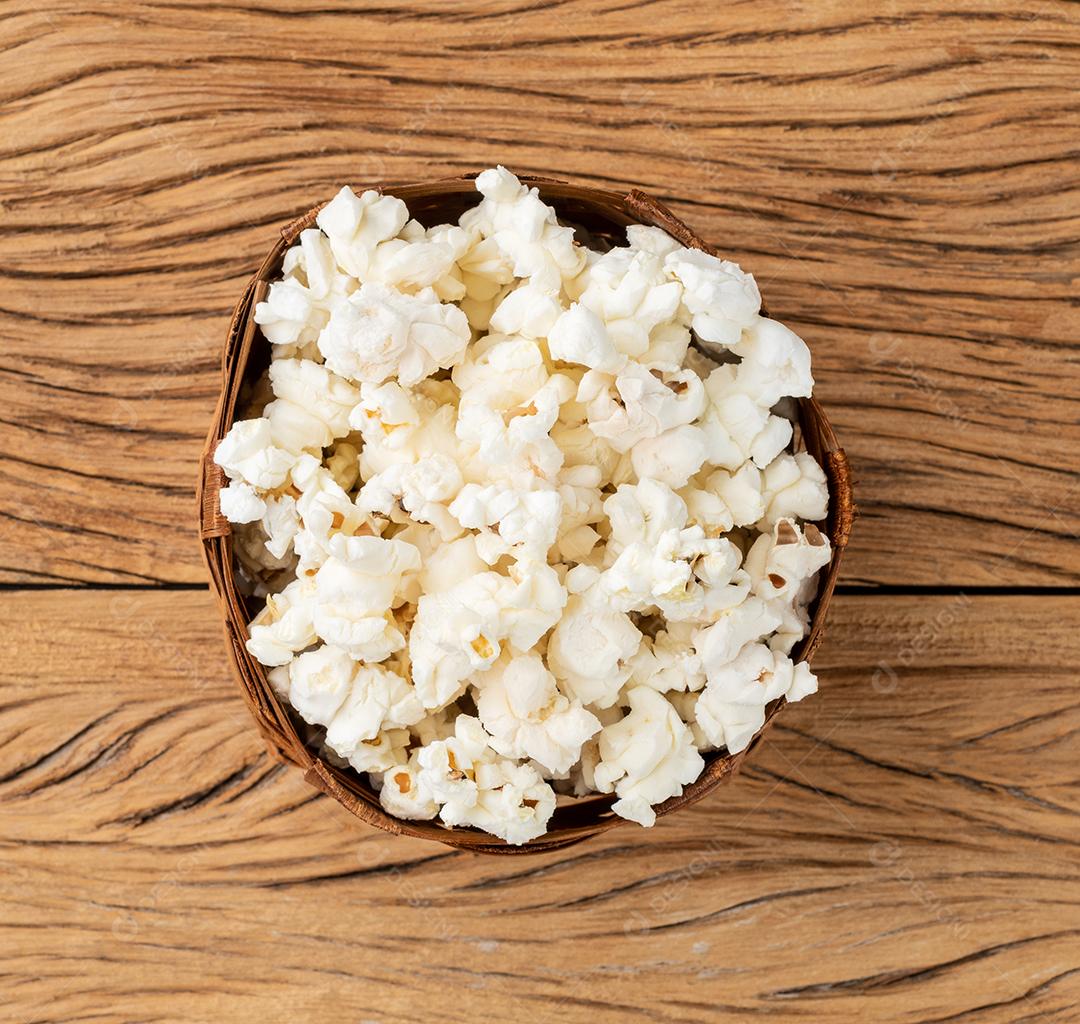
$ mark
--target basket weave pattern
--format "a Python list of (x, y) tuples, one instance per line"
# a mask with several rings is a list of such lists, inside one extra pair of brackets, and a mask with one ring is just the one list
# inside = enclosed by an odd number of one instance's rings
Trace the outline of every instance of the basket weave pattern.
[[(361, 820), (391, 833), (405, 834), (483, 853), (533, 853), (565, 847), (627, 822), (609, 810), (614, 796), (587, 797), (557, 807), (546, 834), (522, 846), (511, 846), (488, 834), (466, 828), (447, 829), (434, 821), (403, 821), (387, 814), (367, 781), (352, 770), (333, 767), (305, 745), (292, 714), (273, 693), (263, 667), (246, 651), (247, 625), (256, 609), (248, 608), (235, 583), (231, 527), (220, 511), (218, 493), (227, 482), (223, 472), (213, 461), (213, 453), (234, 420), (242, 387), (266, 367), (270, 345), (256, 342), (255, 305), (266, 296), (270, 282), (279, 276), (283, 256), (302, 230), (314, 226), (319, 206), (281, 228), (280, 237), (244, 290), (233, 314), (222, 357), (222, 387), (203, 453), (197, 491), (201, 544), (211, 583), (221, 607), (230, 662), (252, 714), (274, 757), (304, 769), (306, 781), (333, 797)], [(822, 639), (825, 619), (853, 522), (854, 510), (850, 466), (817, 399), (798, 399), (798, 422), (804, 447), (821, 464), (827, 476), (830, 500), (825, 530), (832, 544), (832, 560), (820, 576), (819, 593), (811, 609), (810, 629), (792, 657), (809, 662)], [(595, 237), (615, 241), (631, 223), (659, 226), (687, 247), (713, 251), (665, 206), (637, 189), (628, 193), (588, 188), (546, 178), (521, 176), (523, 184), (537, 187), (544, 201), (555, 208), (561, 220), (577, 225)], [(367, 186), (406, 201), (411, 215), (425, 225), (455, 220), (475, 200), (474, 175), (417, 184)], [(722, 752), (706, 756), (706, 766), (700, 777), (676, 796), (655, 807), (658, 818), (697, 801), (737, 771), (784, 704), (783, 698), (768, 708), (766, 723), (748, 747), (735, 756)]]

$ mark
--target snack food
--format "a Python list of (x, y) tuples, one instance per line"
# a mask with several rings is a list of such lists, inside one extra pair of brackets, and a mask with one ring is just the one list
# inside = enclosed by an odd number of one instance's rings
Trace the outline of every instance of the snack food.
[[(238, 552), (254, 587), (267, 592), (266, 607), (251, 624), (249, 650), (267, 667), (273, 686), (319, 733), (329, 758), (370, 775), (388, 812), (478, 827), (517, 844), (543, 833), (559, 792), (614, 792), (616, 813), (651, 825), (654, 806), (697, 778), (709, 749), (743, 750), (776, 698), (798, 699), (817, 686), (807, 667), (787, 657), (804, 632), (815, 574), (829, 559), (829, 541), (810, 523), (825, 517), (826, 478), (811, 456), (786, 452), (793, 430), (782, 403), (811, 393), (809, 353), (794, 333), (760, 314), (756, 285), (734, 265), (681, 246), (658, 228), (631, 226), (627, 245), (602, 254), (586, 251), (535, 193), (499, 167), (476, 180), (483, 199), (455, 224), (423, 229), (394, 197), (342, 190), (285, 256), (283, 274), (255, 314), (274, 349), (263, 416), (235, 424), (215, 454), (231, 481), (221, 492), (221, 511), (236, 524)], [(692, 330), (721, 360), (712, 366), (689, 351)]]

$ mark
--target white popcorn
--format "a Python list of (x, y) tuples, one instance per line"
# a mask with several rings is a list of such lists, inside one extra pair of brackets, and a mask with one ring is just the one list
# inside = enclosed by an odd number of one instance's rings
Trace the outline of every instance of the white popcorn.
[(701, 772), (704, 763), (694, 744), (692, 734), (673, 707), (662, 694), (649, 687), (638, 686), (626, 691), (629, 713), (620, 721), (605, 728), (599, 738), (600, 760), (594, 771), (595, 786), (602, 792), (615, 792), (619, 799), (611, 806), (614, 812), (649, 828), (655, 823), (654, 805), (681, 793), (684, 786), (695, 780)]
[(389, 769), (382, 776), (379, 794), (381, 806), (390, 813), (405, 820), (428, 819), (434, 818), (438, 812), (438, 805), (421, 779), (421, 770), (418, 759), (419, 751), (413, 751), (406, 763)]
[[(293, 537), (293, 545), (300, 559), (300, 571), (304, 573), (323, 564), (329, 555), (331, 538), (339, 533), (348, 536), (375, 533), (366, 513), (354, 504), (329, 471), (309, 456), (299, 461), (292, 474), (293, 486), (300, 490), (300, 496), (294, 501), (298, 527)], [(287, 524), (282, 528), (287, 532), (289, 528)]]
[(657, 227), (642, 225), (629, 225), (626, 230), (629, 247), (638, 251), (650, 253), (659, 257), (663, 257), (681, 248), (680, 244), (663, 230)]
[(745, 567), (753, 582), (753, 592), (766, 600), (783, 599), (789, 602), (798, 600), (803, 585), (830, 561), (831, 549), (827, 538), (811, 523), (802, 531), (792, 519), (781, 519), (775, 525), (772, 533), (760, 535), (746, 555)]
[(611, 482), (619, 466), (621, 455), (605, 439), (596, 436), (587, 424), (582, 423), (575, 425), (560, 421), (553, 425), (550, 435), (562, 454), (564, 467), (586, 466), (595, 467), (600, 473), (600, 485)]
[(463, 215), (460, 224), (467, 229), (476, 229), (493, 240), (512, 266), (514, 276), (528, 279), (543, 290), (558, 292), (564, 279), (576, 277), (585, 263), (585, 253), (574, 244), (572, 229), (559, 225), (554, 211), (543, 203), (535, 188), (529, 189), (503, 167), (482, 172), (476, 180), (477, 190), (485, 197), (480, 204)]
[(745, 392), (736, 367), (727, 363), (712, 371), (705, 383), (708, 400), (704, 413), (698, 424), (705, 432), (708, 448), (707, 461), (713, 465), (734, 472), (750, 460), (761, 469), (767, 466), (791, 440), (793, 428), (789, 420), (771, 413), (769, 404), (762, 401), (759, 396)]
[(349, 414), (359, 399), (359, 390), (325, 367), (307, 359), (277, 359), (270, 364), (269, 377), (276, 399), (265, 407), (264, 415), (269, 422), (274, 443), (284, 449), (298, 453), (307, 449), (320, 450), (349, 432)]
[(234, 423), (214, 455), (228, 478), (219, 507), (231, 523), (243, 592), (266, 600), (249, 627), (248, 653), (266, 667), (269, 688), (309, 724), (308, 742), (328, 763), (366, 775), (387, 814), (484, 831), (510, 844), (526, 843), (547, 831), (560, 795), (613, 794), (613, 812), (650, 827), (659, 806), (701, 775), (705, 752), (745, 750), (779, 699), (794, 701), (816, 690), (816, 678), (791, 658), (808, 631), (818, 580), (833, 551), (819, 527), (828, 512), (828, 481), (810, 454), (792, 451), (797, 401), (813, 389), (809, 351), (793, 331), (760, 315), (758, 287), (737, 265), (683, 246), (658, 227), (630, 225), (626, 245), (597, 253), (584, 248), (534, 189), (500, 166), (477, 177), (478, 203), (454, 222), (425, 227), (394, 197), (342, 189), (284, 254), (281, 273), (253, 314), (272, 350), (269, 372), (253, 388), (257, 416)]
[(553, 359), (582, 365), (601, 372), (615, 374), (626, 365), (626, 356), (620, 353), (609, 336), (604, 323), (596, 313), (583, 304), (574, 303), (566, 312), (562, 313), (552, 326), (548, 336), (548, 348)]
[(499, 756), (487, 745), (488, 737), (477, 718), (461, 714), (456, 721), (454, 736), (428, 744), (419, 753), (419, 783), (441, 807), (438, 815), (446, 824), (479, 827), (517, 846), (542, 834), (555, 808), (555, 794), (531, 765), (519, 765)]
[(738, 385), (743, 392), (754, 396), (759, 404), (770, 407), (785, 397), (808, 397), (812, 392), (813, 380), (810, 370), (810, 354), (806, 345), (796, 334), (779, 322), (758, 316), (748, 328), (739, 343), (732, 350), (743, 359), (737, 370)]
[(405, 640), (390, 614), (404, 573), (418, 571), (421, 565), (416, 547), (401, 541), (367, 536), (347, 536), (338, 533), (329, 542), (330, 556), (319, 568), (314, 578), (316, 600), (313, 621), (317, 635), (326, 642), (340, 645), (358, 660), (377, 663), (405, 646)]
[(443, 806), (441, 813), (442, 821), (452, 825), (467, 825), (482, 829), (514, 845), (520, 845), (545, 833), (556, 806), (555, 793), (531, 764), (516, 764), (503, 757), (492, 763), (482, 763), (475, 768), (478, 787), (475, 802), (466, 807)]
[(710, 678), (733, 660), (744, 646), (765, 637), (780, 625), (780, 618), (765, 601), (757, 597), (749, 597), (728, 609), (711, 625), (704, 629), (694, 637), (694, 646)]
[(723, 502), (735, 526), (745, 526), (755, 522), (765, 514), (765, 499), (762, 493), (763, 475), (752, 462), (748, 462), (733, 473), (723, 470), (718, 470), (709, 476), (706, 482), (706, 488), (716, 494)]
[(478, 793), (476, 770), (482, 763), (494, 761), (495, 753), (488, 745), (488, 737), (477, 718), (460, 714), (455, 722), (453, 733), (445, 739), (428, 742), (419, 753), (420, 781), (434, 799), (453, 815), (475, 805)]
[(804, 451), (793, 455), (782, 455), (766, 467), (763, 477), (762, 494), (764, 506), (759, 528), (768, 530), (781, 519), (797, 518), (810, 521), (824, 520), (827, 511), (828, 493), (827, 482), (824, 472), (812, 456)]
[(709, 673), (709, 680), (696, 705), (696, 718), (704, 734), (715, 747), (726, 747), (730, 753), (737, 753), (744, 749), (764, 724), (766, 705), (784, 695), (793, 702), (817, 690), (817, 682), (805, 663), (794, 665), (786, 655), (771, 650), (763, 644), (749, 643), (726, 665)]
[(417, 581), (420, 594), (435, 595), (450, 590), (470, 577), (486, 571), (488, 566), (477, 552), (476, 539), (471, 533), (440, 545), (425, 557)]
[(601, 708), (609, 707), (617, 700), (620, 690), (631, 673), (630, 659), (638, 649), (642, 636), (627, 614), (612, 609), (594, 586), (584, 593), (571, 594), (563, 612), (548, 641), (547, 658), (549, 669), (563, 685), (566, 693), (584, 705), (595, 705)]
[(367, 445), (381, 445), (395, 450), (406, 444), (421, 422), (419, 410), (408, 392), (396, 382), (389, 381), (382, 384), (363, 383), (360, 388), (360, 400), (350, 414), (349, 423), (352, 428), (360, 430)]
[(669, 280), (664, 274), (664, 262), (657, 254), (632, 248), (611, 249), (588, 267), (587, 285), (580, 295), (580, 303), (595, 313), (604, 323), (608, 335), (619, 353), (639, 358), (649, 350), (651, 333), (661, 325), (672, 322), (680, 306), (683, 289), (678, 281)]
[(394, 375), (405, 388), (414, 385), (438, 369), (451, 367), (462, 358), (471, 335), (466, 316), (456, 307), (441, 302), (430, 288), (409, 296), (383, 284), (366, 283), (334, 311), (318, 339), (319, 349), (331, 369), (348, 379), (379, 384)]
[(222, 515), (232, 523), (241, 524), (261, 520), (267, 510), (267, 503), (258, 495), (253, 487), (241, 480), (235, 480), (219, 492), (219, 505)]
[(455, 461), (441, 452), (419, 459), (413, 464), (396, 463), (381, 472), (370, 476), (357, 495), (356, 504), (365, 511), (390, 515), (397, 500), (416, 522), (433, 524), (439, 531), (443, 539), (449, 541), (459, 536), (462, 530), (447, 508), (447, 503), (455, 498), (463, 486), (462, 474)]
[(284, 280), (271, 283), (265, 300), (256, 305), (253, 318), (273, 345), (275, 358), (294, 356), (314, 343), (332, 311), (356, 286), (355, 280), (340, 272), (335, 262), (328, 239), (320, 230), (308, 229), (300, 233), (299, 244), (286, 252), (283, 262)]
[(567, 591), (555, 570), (542, 561), (522, 555), (510, 568), (501, 592), (500, 634), (517, 650), (526, 651), (535, 646), (543, 635), (558, 622), (568, 599)]
[(425, 716), (425, 711), (415, 691), (403, 677), (379, 665), (361, 665), (356, 670), (349, 693), (337, 710), (327, 728), (326, 744), (340, 756), (352, 759), (360, 745), (376, 739), (385, 730), (407, 727), (420, 721)]
[(636, 685), (648, 686), (660, 692), (693, 692), (702, 689), (707, 680), (700, 656), (695, 651), (692, 645), (693, 628), (688, 623), (672, 622), (653, 639), (644, 636), (640, 649), (629, 660), (631, 672), (630, 681)]
[(686, 523), (687, 511), (685, 503), (673, 489), (658, 481), (646, 479), (635, 485), (622, 485), (604, 502), (604, 510), (609, 520), (611, 533), (608, 548), (614, 555), (633, 544), (641, 544), (649, 548), (655, 548), (663, 534), (670, 530), (681, 530)]
[(270, 422), (263, 418), (235, 422), (217, 447), (214, 456), (215, 463), (222, 468), (231, 480), (247, 483), (254, 489), (270, 490), (283, 484), (296, 460), (295, 455), (274, 445)]
[[(414, 292), (420, 289), (434, 287), (440, 299), (445, 299), (448, 283), (444, 281), (453, 269), (456, 259), (455, 247), (446, 241), (417, 240), (413, 241), (397, 238), (382, 242), (375, 249), (367, 271), (364, 276), (365, 281), (379, 282), (405, 292)], [(454, 297), (463, 298), (464, 287)], [(449, 293), (454, 294), (458, 289), (451, 289)]]
[(672, 375), (655, 374), (636, 362), (630, 362), (614, 377), (592, 369), (585, 374), (578, 389), (577, 401), (585, 404), (590, 428), (597, 436), (605, 438), (620, 453), (629, 451), (643, 439), (657, 437), (669, 429), (691, 422), (700, 415), (705, 405), (705, 392), (700, 379), (691, 371), (680, 371)]
[(289, 701), (304, 720), (314, 725), (329, 726), (350, 695), (358, 664), (341, 648), (331, 645), (325, 645), (299, 655), (289, 666)]
[(328, 239), (335, 259), (344, 272), (365, 281), (378, 244), (397, 236), (408, 219), (408, 212), (404, 203), (395, 197), (383, 196), (371, 189), (358, 196), (344, 186), (335, 197), (317, 214), (316, 223)]
[(518, 335), (528, 339), (546, 338), (563, 311), (558, 295), (543, 291), (531, 282), (512, 290), (502, 299), (490, 318), (490, 330), (505, 335)]
[(490, 334), (469, 348), (465, 358), (456, 365), (452, 372), (452, 379), (468, 401), (507, 410), (526, 404), (547, 381), (549, 376), (542, 349), (535, 340), (523, 337), (509, 337), (497, 334)]
[(476, 700), (479, 717), (490, 737), (490, 744), (498, 753), (507, 757), (533, 759), (551, 773), (565, 773), (580, 759), (582, 745), (600, 729), (600, 722), (577, 701), (572, 701), (559, 691), (555, 678), (537, 655), (520, 655), (508, 657), (504, 654), (492, 667), (475, 678), (478, 691)]
[(552, 490), (534, 490), (521, 492), (496, 484), (483, 487), (476, 484), (466, 484), (449, 507), (450, 514), (465, 528), (474, 529), (497, 526), (499, 537), (507, 547), (497, 549), (499, 553), (514, 547), (543, 560), (549, 548), (555, 543), (561, 518), (563, 500), (559, 492)]
[(690, 330), (678, 323), (662, 324), (651, 332), (647, 350), (637, 360), (651, 370), (660, 370), (666, 372), (675, 372), (681, 369), (691, 370), (703, 379), (715, 366), (702, 366), (694, 357), (698, 351), (689, 347), (692, 339)]
[(728, 346), (737, 344), (743, 331), (755, 321), (761, 305), (760, 293), (752, 276), (741, 271), (737, 264), (719, 259), (702, 251), (682, 248), (668, 253), (664, 263), (667, 273), (683, 285), (683, 302), (690, 317), (693, 330), (703, 341)]
[(420, 598), (408, 641), (413, 683), (425, 707), (429, 709), (438, 709), (457, 699), (464, 690), (464, 681), (474, 672), (489, 667), (500, 654), (501, 614), (507, 579), (494, 572), (484, 572), (467, 578), (442, 593), (424, 594)]
[(347, 763), (356, 771), (374, 773), (386, 772), (407, 763), (410, 732), (406, 729), (388, 729), (378, 734), (377, 738), (359, 743), (351, 756), (347, 759)]
[(296, 654), (315, 644), (318, 638), (313, 624), (314, 582), (306, 577), (293, 580), (281, 593), (268, 596), (264, 609), (258, 613), (249, 625), (250, 637), (246, 644), (247, 650), (263, 665), (274, 667), (288, 664)]
[(687, 423), (667, 431), (657, 437), (643, 439), (632, 449), (631, 456), (633, 468), (639, 479), (652, 479), (663, 483), (674, 489), (684, 487), (701, 468), (708, 454), (708, 446), (705, 433), (697, 427)]
[(462, 390), (454, 433), (462, 444), (476, 452), (478, 462), (490, 464), (487, 476), (511, 476), (520, 471), (548, 479), (556, 474), (562, 463), (562, 454), (549, 435), (563, 404), (573, 397), (575, 388), (572, 380), (564, 374), (549, 375), (541, 348), (532, 340), (491, 335), (453, 373), (453, 382)]

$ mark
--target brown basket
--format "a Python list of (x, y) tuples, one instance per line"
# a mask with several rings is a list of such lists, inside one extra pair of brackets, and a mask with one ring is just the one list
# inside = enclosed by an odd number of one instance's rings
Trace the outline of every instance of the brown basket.
[[(263, 667), (246, 651), (247, 624), (252, 615), (234, 581), (231, 529), (219, 510), (218, 494), (226, 478), (211, 456), (233, 421), (242, 385), (259, 374), (269, 360), (269, 344), (252, 351), (257, 328), (252, 317), (255, 304), (265, 297), (270, 281), (279, 275), (283, 255), (303, 230), (314, 225), (319, 206), (282, 228), (278, 239), (247, 286), (234, 311), (222, 357), (222, 388), (204, 449), (197, 492), (203, 553), (223, 614), (230, 660), (250, 709), (274, 756), (304, 769), (306, 781), (336, 799), (360, 819), (390, 833), (405, 834), (483, 853), (535, 853), (568, 846), (627, 822), (610, 811), (614, 796), (589, 797), (558, 805), (545, 835), (518, 847), (471, 828), (448, 828), (433, 821), (404, 821), (386, 814), (366, 779), (349, 769), (340, 769), (321, 759), (303, 743), (296, 721), (271, 690)], [(557, 210), (561, 219), (597, 239), (621, 245), (625, 226), (636, 223), (659, 226), (688, 247), (713, 251), (667, 208), (638, 189), (625, 193), (575, 185), (548, 178), (522, 176), (522, 182), (538, 188), (543, 199)], [(813, 398), (798, 400), (798, 418), (803, 444), (825, 469), (831, 501), (826, 526), (833, 553), (811, 613), (810, 631), (797, 650), (796, 660), (809, 661), (822, 639), (824, 622), (854, 517), (850, 467), (820, 404)], [(416, 184), (366, 186), (405, 200), (413, 217), (426, 224), (453, 221), (478, 199), (471, 175)], [(736, 772), (785, 702), (781, 699), (768, 708), (766, 724), (746, 749), (735, 756), (718, 752), (707, 759), (703, 774), (680, 794), (655, 807), (659, 817), (696, 802)]]

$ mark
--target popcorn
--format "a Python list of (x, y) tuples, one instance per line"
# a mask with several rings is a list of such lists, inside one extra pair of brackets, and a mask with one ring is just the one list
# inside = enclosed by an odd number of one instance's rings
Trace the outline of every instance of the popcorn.
[(525, 278), (547, 291), (558, 292), (564, 279), (576, 277), (584, 265), (585, 253), (574, 244), (572, 229), (559, 225), (554, 211), (540, 200), (537, 188), (529, 189), (504, 167), (482, 172), (476, 180), (476, 187), (485, 198), (480, 204), (463, 215), (460, 222), (465, 229), (476, 228), (484, 238), (491, 238), (510, 263), (514, 277)]
[(254, 314), (272, 348), (269, 371), (254, 393), (261, 415), (234, 423), (214, 455), (230, 482), (219, 491), (247, 592), (266, 599), (249, 626), (248, 652), (266, 667), (270, 689), (308, 724), (311, 746), (333, 765), (367, 775), (385, 811), (398, 817), (480, 829), (513, 845), (545, 833), (561, 794), (613, 793), (615, 813), (649, 827), (658, 806), (700, 776), (707, 751), (743, 751), (760, 729), (773, 701), (800, 699), (816, 689), (816, 678), (790, 656), (807, 632), (818, 577), (833, 552), (818, 526), (829, 509), (826, 475), (808, 453), (792, 451), (794, 400), (812, 392), (809, 351), (795, 333), (761, 314), (757, 285), (737, 265), (685, 247), (659, 228), (631, 224), (625, 246), (592, 253), (538, 195), (501, 166), (478, 176), (479, 202), (455, 223), (422, 226), (397, 198), (342, 189), (284, 256), (281, 273)]
[(443, 821), (451, 825), (466, 825), (482, 829), (514, 845), (521, 845), (545, 833), (556, 806), (555, 793), (533, 766), (501, 758), (491, 764), (481, 764), (475, 769), (478, 788), (475, 802), (467, 807), (454, 808), (444, 804), (441, 814)]
[(668, 253), (664, 261), (665, 272), (684, 286), (682, 300), (694, 331), (703, 341), (728, 346), (736, 345), (745, 329), (755, 321), (761, 305), (760, 295), (753, 277), (742, 272), (738, 265), (701, 251), (680, 248)]
[(425, 707), (438, 710), (457, 699), (464, 691), (465, 680), (474, 672), (489, 667), (500, 655), (501, 603), (505, 578), (494, 572), (483, 572), (467, 578), (442, 593), (425, 594), (420, 597), (408, 641), (413, 683)]
[(267, 504), (256, 492), (254, 488), (241, 480), (236, 480), (219, 491), (219, 505), (222, 515), (232, 523), (243, 524), (262, 519), (267, 510)]
[(265, 407), (264, 415), (269, 422), (274, 443), (288, 451), (299, 452), (309, 449), (320, 450), (349, 432), (349, 414), (359, 399), (358, 390), (325, 367), (307, 359), (277, 359), (270, 364), (269, 377), (276, 399)]
[(554, 477), (562, 463), (561, 453), (548, 434), (560, 414), (560, 406), (574, 395), (573, 380), (562, 374), (549, 375), (542, 351), (536, 342), (525, 339), (504, 339), (491, 334), (473, 357), (455, 368), (452, 381), (462, 390), (455, 430), (458, 439), (476, 451), (480, 460), (496, 465), (487, 475), (511, 475), (519, 468), (545, 478)]
[(256, 305), (253, 316), (267, 338), (275, 347), (275, 358), (295, 356), (312, 344), (327, 321), (331, 312), (356, 287), (356, 282), (337, 268), (328, 238), (320, 230), (308, 229), (300, 233), (299, 244), (286, 252), (283, 263), (284, 279), (270, 284), (266, 299)]
[(274, 667), (288, 664), (296, 654), (315, 644), (318, 639), (313, 622), (314, 583), (309, 578), (295, 580), (278, 594), (268, 596), (264, 609), (258, 613), (249, 625), (250, 638), (246, 643), (246, 650), (263, 665)]
[(631, 248), (611, 249), (588, 268), (586, 287), (580, 296), (580, 303), (601, 318), (616, 350), (627, 356), (640, 357), (649, 349), (651, 332), (661, 325), (672, 322), (680, 306), (683, 290), (681, 283), (665, 278), (663, 259), (656, 253)]
[(629, 659), (630, 681), (636, 685), (650, 686), (661, 693), (701, 691), (707, 680), (700, 656), (694, 650), (692, 644), (692, 628), (686, 623), (672, 622), (652, 639), (644, 637), (638, 651)]
[(794, 455), (781, 455), (765, 469), (762, 484), (762, 496), (765, 507), (758, 527), (767, 530), (781, 519), (797, 518), (810, 521), (824, 520), (827, 510), (828, 495), (827, 482), (823, 470), (808, 453), (801, 452)]
[(421, 423), (419, 410), (407, 391), (396, 382), (390, 381), (382, 384), (363, 383), (360, 388), (360, 400), (350, 413), (349, 426), (360, 431), (367, 445), (381, 444), (393, 450), (403, 446)]
[(415, 691), (403, 677), (379, 665), (363, 665), (356, 667), (354, 662), (355, 674), (352, 679), (350, 691), (330, 722), (326, 734), (326, 744), (340, 756), (352, 759), (360, 745), (377, 739), (384, 730), (402, 728), (415, 724), (424, 717), (425, 711)]
[(499, 548), (498, 554), (514, 546), (542, 559), (555, 542), (561, 520), (563, 500), (559, 492), (552, 490), (536, 490), (521, 492), (496, 484), (485, 487), (470, 483), (464, 486), (449, 507), (449, 512), (464, 528), (475, 529), (497, 526), (499, 536), (507, 548)]
[(441, 806), (440, 816), (447, 825), (471, 825), (488, 831), (514, 845), (519, 845), (542, 834), (555, 808), (555, 794), (533, 767), (498, 757), (487, 743), (489, 738), (476, 718), (461, 714), (457, 719), (453, 737), (426, 745), (419, 754), (419, 782)]
[(595, 785), (600, 792), (615, 792), (619, 798), (611, 807), (615, 813), (648, 827), (656, 822), (653, 806), (681, 793), (684, 786), (695, 780), (703, 769), (704, 763), (694, 744), (692, 734), (663, 695), (650, 687), (637, 686), (626, 691), (629, 713), (618, 722), (605, 728), (599, 738), (599, 762), (594, 771)]
[(696, 705), (696, 719), (705, 737), (716, 747), (725, 747), (732, 755), (744, 749), (764, 724), (766, 705), (782, 696), (794, 702), (817, 690), (817, 682), (805, 662), (795, 665), (783, 654), (772, 651), (763, 644), (749, 643), (725, 666), (709, 673), (709, 680)]
[(329, 542), (330, 556), (316, 572), (313, 622), (316, 632), (325, 642), (338, 644), (357, 660), (378, 663), (405, 646), (405, 640), (390, 613), (404, 573), (418, 571), (420, 567), (419, 552), (411, 545), (395, 539), (337, 534)]
[(288, 700), (304, 720), (314, 725), (330, 726), (350, 694), (358, 666), (346, 651), (333, 645), (324, 645), (300, 655), (288, 665), (289, 681)]
[(535, 285), (528, 283), (512, 290), (503, 297), (491, 316), (489, 324), (491, 331), (510, 336), (516, 335), (530, 339), (546, 338), (563, 312), (563, 307), (557, 295), (544, 291)]
[(364, 280), (374, 281), (391, 286), (403, 292), (414, 292), (420, 289), (441, 285), (437, 292), (441, 300), (448, 294), (457, 298), (463, 297), (465, 289), (448, 288), (448, 283), (444, 282), (454, 266), (456, 253), (453, 245), (443, 241), (417, 240), (413, 241), (397, 238), (382, 242), (375, 249)]
[[(293, 536), (294, 547), (300, 558), (300, 573), (306, 573), (323, 564), (329, 555), (331, 538), (338, 534), (352, 536), (361, 533), (371, 534), (375, 532), (366, 513), (353, 502), (327, 469), (318, 464), (314, 458), (309, 456), (298, 462), (292, 473), (293, 486), (301, 491), (295, 502), (297, 529)], [(292, 527), (287, 521), (281, 528), (287, 533)], [(288, 516), (287, 507), (283, 515)]]
[(691, 371), (680, 371), (673, 375), (655, 374), (637, 362), (630, 362), (614, 376), (591, 370), (582, 378), (576, 400), (586, 405), (589, 426), (593, 433), (607, 440), (614, 449), (621, 453), (629, 451), (643, 439), (657, 437), (669, 429), (691, 422), (703, 412), (706, 396), (700, 379)]
[(553, 359), (571, 363), (576, 363), (604, 373), (616, 373), (626, 365), (626, 356), (620, 353), (609, 335), (604, 323), (596, 313), (583, 304), (575, 303), (553, 323), (548, 336), (549, 351)]
[(334, 311), (318, 339), (318, 345), (328, 367), (343, 376), (354, 380), (379, 384), (394, 375), (405, 388), (414, 385), (437, 369), (451, 367), (462, 358), (471, 335), (466, 317), (457, 307), (442, 303), (432, 289), (425, 289), (411, 296), (379, 283), (365, 283)]
[(397, 236), (408, 220), (408, 210), (404, 203), (395, 197), (383, 196), (371, 189), (357, 196), (347, 187), (343, 187), (335, 197), (317, 214), (316, 223), (328, 240), (336, 262), (346, 274), (365, 281), (378, 244)]
[(627, 614), (612, 609), (594, 585), (587, 592), (570, 596), (561, 617), (548, 639), (547, 660), (549, 669), (563, 685), (568, 695), (578, 699), (582, 705), (595, 705), (601, 708), (609, 707), (617, 700), (621, 687), (630, 676), (631, 667), (627, 662), (637, 651), (641, 641), (641, 634)]
[(639, 479), (649, 479), (656, 480), (676, 489), (685, 486), (704, 464), (708, 453), (707, 437), (700, 428), (689, 424), (685, 424), (667, 431), (655, 438), (645, 438), (634, 447), (631, 454), (632, 465)]
[(396, 817), (410, 820), (434, 818), (438, 812), (439, 806), (421, 779), (421, 770), (418, 759), (419, 751), (413, 751), (406, 763), (391, 768), (381, 776), (380, 802), (384, 809)]
[(780, 625), (780, 618), (766, 602), (758, 597), (748, 597), (728, 610), (711, 625), (699, 632), (694, 638), (694, 647), (701, 659), (709, 678), (732, 662), (745, 645), (765, 637)]
[(256, 489), (269, 490), (280, 486), (285, 480), (295, 461), (295, 455), (274, 445), (270, 421), (264, 418), (236, 422), (218, 445), (214, 455), (214, 462), (222, 468), (231, 480), (243, 482)]
[(784, 397), (809, 397), (812, 391), (813, 379), (810, 370), (810, 353), (804, 342), (784, 325), (771, 319), (757, 317), (732, 350), (743, 359), (737, 369), (738, 385), (743, 392), (754, 396), (759, 405), (771, 407)]
[(530, 654), (510, 657), (504, 654), (491, 668), (476, 677), (478, 715), (490, 738), (490, 744), (499, 754), (516, 759), (533, 759), (551, 774), (566, 773), (580, 758), (582, 745), (600, 729), (600, 722), (577, 701), (572, 701), (559, 691), (555, 677), (548, 670), (539, 656)]
[(831, 551), (828, 539), (810, 522), (802, 531), (792, 519), (781, 519), (775, 525), (771, 534), (762, 534), (754, 543), (746, 556), (745, 567), (753, 582), (753, 592), (766, 600), (782, 599), (788, 602), (797, 601), (805, 583), (830, 561)]
[(708, 448), (707, 461), (713, 465), (734, 472), (750, 460), (759, 468), (769, 465), (792, 439), (792, 426), (789, 420), (771, 413), (769, 403), (762, 402), (758, 396), (744, 391), (738, 370), (733, 364), (716, 367), (704, 382), (708, 399), (704, 413), (697, 424), (705, 431)]

